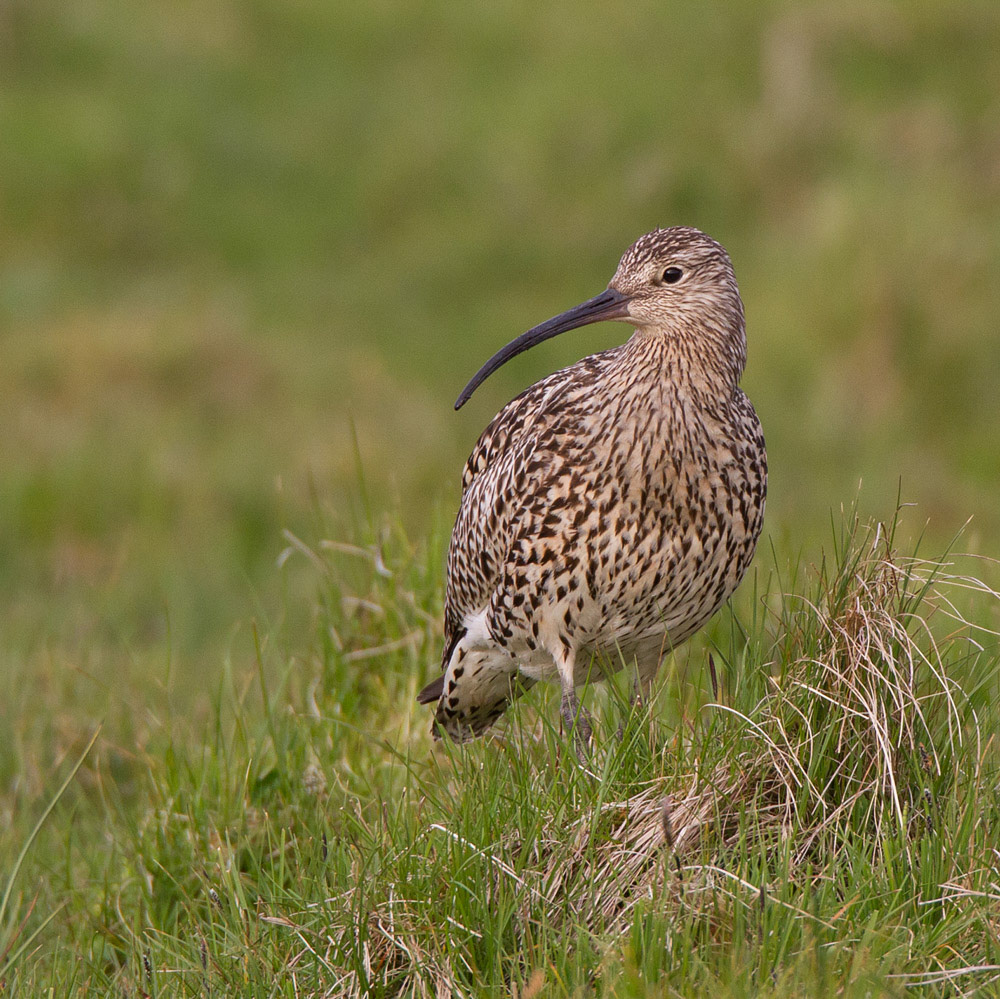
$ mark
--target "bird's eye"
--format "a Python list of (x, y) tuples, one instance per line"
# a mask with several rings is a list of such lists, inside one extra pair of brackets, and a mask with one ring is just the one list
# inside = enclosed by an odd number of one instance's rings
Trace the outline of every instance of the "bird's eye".
[(667, 284), (673, 284), (678, 282), (683, 276), (683, 272), (681, 268), (672, 266), (665, 269), (662, 275), (663, 282)]

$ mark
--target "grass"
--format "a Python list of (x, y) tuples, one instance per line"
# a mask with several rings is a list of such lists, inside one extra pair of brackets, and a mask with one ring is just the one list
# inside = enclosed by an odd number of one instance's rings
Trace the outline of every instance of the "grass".
[[(0, 5), (0, 418), (5, 442), (0, 509), (0, 959), (9, 994), (318, 994), (354, 989), (542, 994), (969, 992), (989, 981), (995, 937), (995, 663), (996, 599), (947, 575), (975, 576), (996, 590), (997, 489), (1000, 225), (996, 99), (1000, 17), (992, 0), (662, 5), (615, 11), (591, 0), (542, 5), (231, 0), (119, 3), (10, 0)], [(595, 696), (602, 727), (593, 780), (567, 760), (550, 696), (533, 692), (501, 740), (456, 751), (432, 746), (413, 695), (439, 654), (442, 554), (462, 459), (495, 408), (535, 377), (618, 339), (614, 326), (549, 343), (498, 373), (458, 417), (449, 410), (458, 388), (501, 341), (602, 288), (622, 251), (642, 230), (673, 222), (699, 225), (730, 248), (747, 308), (751, 359), (744, 384), (763, 418), (772, 472), (766, 545), (733, 610), (669, 665), (652, 718), (630, 714), (623, 686)], [(826, 534), (827, 511), (862, 488), (863, 521), (891, 510), (903, 479), (903, 534), (938, 552), (971, 516), (960, 543), (975, 557), (935, 571), (905, 542)], [(603, 908), (610, 862), (634, 882), (621, 913)], [(978, 628), (963, 638), (945, 597)], [(663, 801), (677, 851), (663, 850)], [(707, 651), (712, 649), (720, 691), (710, 695)]]
[(580, 767), (549, 691), (532, 692), (492, 737), (463, 747), (431, 743), (427, 713), (413, 704), (438, 638), (440, 536), (414, 546), (396, 524), (354, 542), (289, 538), (286, 571), (307, 571), (317, 586), (314, 638), (305, 659), (291, 661), (260, 644), (243, 668), (230, 667), (200, 732), (167, 716), (147, 728), (147, 745), (123, 767), (104, 736), (52, 770), (51, 784), (77, 774), (55, 793), (26, 865), (16, 866), (3, 908), (3, 978), (8, 994), (207, 995), (775, 995), (963, 994), (1000, 979), (996, 878), (997, 763), (994, 739), (1000, 660), (982, 620), (999, 599), (952, 557), (929, 561), (900, 549), (891, 526), (847, 519), (821, 563), (783, 581), (761, 570), (736, 607), (665, 670), (659, 703), (633, 709), (625, 679), (590, 695), (598, 723), (589, 765)]

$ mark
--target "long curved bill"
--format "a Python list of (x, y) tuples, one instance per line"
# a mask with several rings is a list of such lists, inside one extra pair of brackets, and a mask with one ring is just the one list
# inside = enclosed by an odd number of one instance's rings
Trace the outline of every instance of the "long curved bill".
[(604, 320), (627, 318), (629, 297), (611, 288), (601, 294), (527, 331), (501, 349), (479, 370), (462, 391), (455, 404), (455, 410), (461, 409), (481, 383), (510, 359), (538, 344), (561, 333)]

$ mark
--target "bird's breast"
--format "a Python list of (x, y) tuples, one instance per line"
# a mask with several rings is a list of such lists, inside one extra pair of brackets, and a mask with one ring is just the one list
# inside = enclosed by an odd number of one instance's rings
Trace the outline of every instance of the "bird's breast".
[(754, 420), (724, 422), (720, 415), (704, 411), (693, 413), (678, 405), (676, 413), (635, 408), (618, 412), (612, 426), (594, 423), (595, 434), (573, 436), (575, 453), (572, 474), (560, 477), (549, 508), (548, 536), (559, 538), (559, 557), (532, 568), (531, 581), (538, 596), (537, 613), (572, 633), (575, 644), (597, 650), (650, 649), (666, 636), (675, 645), (697, 630), (735, 589), (751, 559), (763, 516), (764, 482), (748, 440), (760, 431)]

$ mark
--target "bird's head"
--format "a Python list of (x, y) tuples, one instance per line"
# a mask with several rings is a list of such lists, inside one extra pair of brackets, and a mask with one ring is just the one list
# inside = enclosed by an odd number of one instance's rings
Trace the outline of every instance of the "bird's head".
[(454, 408), (459, 409), (484, 380), (507, 361), (540, 342), (567, 331), (601, 321), (610, 320), (628, 322), (641, 332), (687, 341), (693, 351), (702, 350), (737, 381), (745, 365), (746, 349), (743, 308), (730, 259), (724, 247), (697, 229), (685, 227), (659, 228), (639, 238), (624, 254), (606, 291), (527, 331), (500, 350), (476, 374), (458, 398)]

